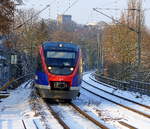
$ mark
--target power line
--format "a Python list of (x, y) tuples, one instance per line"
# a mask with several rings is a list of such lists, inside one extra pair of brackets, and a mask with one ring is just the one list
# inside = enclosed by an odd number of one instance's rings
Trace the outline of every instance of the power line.
[(78, 0), (74, 1), (71, 5), (69, 2), (69, 7), (65, 9), (66, 10), (62, 13), (64, 14), (72, 7), (80, 0)]
[(134, 10), (138, 11), (138, 28), (136, 29), (132, 28), (129, 26), (125, 24), (124, 24), (117, 20), (104, 13), (100, 11), (96, 8), (93, 8), (93, 10), (105, 16), (118, 23), (125, 26), (131, 30), (132, 31), (136, 32), (137, 34), (137, 48), (136, 61), (138, 69), (139, 70), (141, 63), (141, 0), (139, 0), (139, 3), (138, 8), (127, 9), (129, 10), (133, 10), (134, 12)]
[(49, 7), (50, 7), (50, 5), (46, 5), (46, 7), (45, 7), (37, 13), (27, 20), (23, 23), (14, 28), (14, 30), (15, 30), (21, 27), (27, 23), (31, 20), (42, 12)]
[(132, 31), (137, 32), (137, 30), (135, 30), (135, 29), (128, 26), (129, 25), (124, 24), (110, 16), (100, 11), (96, 8), (93, 8), (93, 10), (105, 16), (119, 24), (123, 25), (127, 27)]
[(123, 9), (115, 8), (97, 8), (95, 9), (104, 10), (114, 10), (119, 11), (117, 10), (121, 10)]
[(21, 24), (15, 27), (14, 30), (16, 30), (21, 27), (27, 23), (35, 17), (41, 13), (45, 10), (50, 7), (50, 5), (54, 3), (56, 0), (53, 0), (50, 4), (46, 5), (43, 9), (38, 12), (30, 18)]
[[(95, 9), (102, 10), (110, 10), (108, 11), (113, 10), (117, 11), (124, 10), (138, 10), (138, 8), (127, 9), (115, 8), (97, 8)], [(150, 8), (146, 8), (142, 11), (149, 11), (150, 9)]]

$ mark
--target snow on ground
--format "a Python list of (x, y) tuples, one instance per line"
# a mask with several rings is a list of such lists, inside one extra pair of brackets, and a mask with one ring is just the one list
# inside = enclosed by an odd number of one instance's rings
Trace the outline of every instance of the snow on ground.
[[(23, 84), (18, 88), (17, 89), (10, 92), (10, 96), (4, 99), (1, 99), (0, 106), (0, 129), (24, 129), (23, 126), (19, 125), (19, 121), (21, 123), (22, 120), (27, 121), (31, 119), (33, 119), (40, 122), (37, 123), (41, 125), (42, 125), (43, 128), (41, 129), (62, 129), (62, 128), (52, 115), (48, 110), (48, 109), (42, 100), (41, 100), (33, 95), (33, 90), (31, 86), (32, 81), (29, 85), (28, 83), (30, 82), (27, 82)], [(15, 127), (10, 127), (13, 126)]]
[(125, 91), (121, 90), (116, 90), (113, 88), (108, 87), (93, 81), (90, 79), (88, 78), (90, 77), (94, 79), (96, 79), (90, 74), (92, 73), (89, 73), (85, 75), (83, 79), (86, 81), (90, 82), (89, 83), (101, 88), (104, 90), (111, 92), (114, 94), (127, 98), (143, 104), (146, 105), (150, 106), (150, 97), (146, 95), (142, 95), (136, 92)]
[[(123, 129), (125, 127), (121, 126), (120, 127), (119, 121), (123, 121), (136, 127), (140, 129), (149, 129), (150, 125), (150, 119), (144, 117), (136, 114), (123, 108), (109, 102), (94, 95), (90, 93), (89, 93), (83, 89), (81, 91), (81, 95), (79, 99), (74, 101), (74, 103), (78, 105), (91, 115), (95, 117), (96, 119), (100, 119), (113, 126), (117, 128), (119, 128)], [(129, 98), (135, 101), (140, 102), (141, 102), (141, 99), (143, 100), (142, 102), (145, 104), (149, 105), (150, 101), (150, 97), (146, 96), (145, 98), (141, 95), (141, 98), (139, 98), (135, 97), (137, 96), (137, 93), (129, 92), (124, 93), (124, 91), (118, 90), (119, 91), (118, 93), (116, 89), (115, 93), (118, 95), (124, 96), (124, 97), (128, 98), (128, 96), (130, 96)], [(107, 91), (113, 91), (115, 90), (110, 88), (94, 82), (88, 78), (92, 75), (90, 74), (85, 74), (83, 78), (85, 80), (90, 83)], [(99, 91), (94, 90), (88, 85), (83, 82), (82, 85), (83, 86), (91, 90), (97, 94), (103, 94)], [(104, 96), (107, 97), (109, 96)], [(118, 101), (120, 101), (119, 99)]]
[(60, 115), (64, 122), (67, 123), (68, 126), (72, 129), (89, 129), (90, 126), (90, 129), (99, 129), (99, 127), (98, 127), (90, 121), (81, 115), (77, 112), (71, 107), (64, 105), (59, 105), (57, 106), (52, 106), (53, 110), (55, 110), (58, 114), (59, 112), (59, 117)]
[(119, 123), (119, 121), (123, 121), (132, 125), (138, 128), (139, 129), (149, 129), (150, 125), (150, 119), (144, 117), (134, 113), (112, 103), (98, 97), (84, 90), (81, 90), (81, 94), (82, 93), (79, 99), (74, 101), (73, 102), (78, 105), (78, 106), (84, 110), (90, 115), (96, 119), (100, 121), (102, 121), (107, 125), (112, 125), (114, 128), (119, 129), (123, 129), (126, 127), (121, 126)]
[[(10, 96), (4, 99), (1, 99), (0, 106), (0, 129), (5, 129), (7, 128), (2, 128), (1, 121), (6, 121), (13, 120), (16, 122), (19, 120), (26, 120), (35, 119), (39, 121), (45, 129), (63, 129), (60, 125), (55, 119), (50, 112), (47, 106), (43, 100), (35, 95), (34, 94), (33, 90), (30, 83), (27, 86), (27, 82), (23, 84), (18, 88), (10, 92)], [(123, 121), (132, 125), (138, 128), (139, 129), (149, 129), (150, 125), (150, 119), (149, 119), (127, 110), (112, 103), (98, 97), (88, 92), (83, 89), (81, 89), (81, 96), (72, 102), (76, 104), (97, 120), (102, 122), (104, 124), (112, 129), (126, 129), (125, 127), (120, 124), (119, 125), (119, 121)], [(55, 110), (61, 115), (59, 116), (63, 116), (64, 120), (69, 122), (68, 123), (72, 128), (76, 128), (78, 124), (80, 128), (90, 129), (94, 129), (95, 127), (83, 119), (79, 119), (76, 113), (70, 111), (69, 107), (65, 106), (61, 109), (57, 108)], [(83, 78), (85, 80), (99, 87), (99, 86), (103, 89), (114, 93), (115, 94), (123, 96), (131, 99), (138, 102), (148, 105), (150, 105), (150, 97), (146, 96), (142, 96), (136, 93), (126, 91), (116, 90), (114, 92), (114, 89), (109, 87), (104, 86), (101, 84), (96, 83), (89, 79), (89, 77), (92, 77), (91, 74), (85, 74)], [(89, 86), (83, 82), (82, 85), (87, 88), (91, 88)], [(83, 122), (87, 126), (81, 126)], [(65, 111), (69, 111), (66, 115)], [(73, 122), (71, 122), (72, 118), (74, 118)], [(99, 92), (95, 90), (94, 90), (93, 92)], [(21, 129), (19, 128), (12, 128), (15, 129)], [(137, 98), (137, 95), (141, 97)], [(92, 90), (94, 89), (89, 89)]]
[(45, 103), (41, 98), (37, 96), (35, 97), (34, 93), (33, 96), (31, 100), (32, 101), (33, 101), (31, 104), (32, 110), (36, 111), (35, 112), (35, 116), (39, 116), (41, 117), (41, 121), (43, 121), (45, 123), (46, 129), (63, 129), (63, 128), (54, 117), (49, 110), (47, 105)]
[(31, 89), (29, 88), (25, 88), (24, 86), (29, 82), (27, 82), (23, 84), (18, 88), (12, 92), (11, 92), (9, 97), (4, 99), (1, 99), (2, 102), (0, 104), (0, 119), (6, 120), (9, 119), (17, 119), (21, 118), (22, 119), (32, 117), (34, 116), (34, 112), (32, 112), (29, 106), (29, 98), (31, 93)]
[[(86, 86), (86, 90), (87, 89), (90, 91), (94, 91), (94, 93), (98, 94), (104, 97), (108, 98), (113, 101), (126, 106), (134, 109), (142, 112), (150, 115), (150, 109), (148, 109), (144, 107), (142, 107), (138, 105), (131, 102), (129, 102), (125, 100), (121, 99), (117, 97), (104, 92), (94, 88), (88, 85), (89, 86)], [(87, 85), (87, 84), (83, 82), (83, 85), (86, 85)]]

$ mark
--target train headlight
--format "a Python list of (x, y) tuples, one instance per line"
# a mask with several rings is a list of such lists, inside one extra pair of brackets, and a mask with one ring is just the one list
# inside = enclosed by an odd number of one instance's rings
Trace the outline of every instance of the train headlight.
[(72, 71), (75, 69), (72, 67), (69, 69)]
[(63, 47), (63, 44), (59, 44), (59, 47)]
[(50, 66), (47, 68), (50, 70), (53, 68)]
[(38, 80), (38, 76), (36, 74), (35, 76), (35, 80)]

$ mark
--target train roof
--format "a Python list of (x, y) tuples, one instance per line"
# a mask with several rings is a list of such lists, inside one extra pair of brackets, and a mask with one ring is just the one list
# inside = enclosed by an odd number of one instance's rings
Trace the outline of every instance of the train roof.
[(79, 51), (80, 47), (77, 45), (73, 43), (61, 42), (52, 42), (46, 41), (48, 42), (44, 42), (42, 45), (45, 51), (46, 50), (60, 50), (73, 51)]

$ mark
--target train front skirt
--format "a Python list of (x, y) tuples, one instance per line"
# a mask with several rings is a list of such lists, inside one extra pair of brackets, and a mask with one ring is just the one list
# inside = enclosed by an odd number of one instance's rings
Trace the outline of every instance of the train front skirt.
[(52, 90), (50, 86), (41, 85), (37, 84), (35, 84), (35, 86), (37, 90), (37, 91), (40, 95), (42, 98), (57, 99), (71, 99), (69, 100), (76, 98), (78, 95), (79, 97), (80, 92), (79, 94), (80, 88), (81, 87), (71, 87), (67, 90)]

